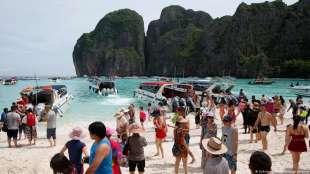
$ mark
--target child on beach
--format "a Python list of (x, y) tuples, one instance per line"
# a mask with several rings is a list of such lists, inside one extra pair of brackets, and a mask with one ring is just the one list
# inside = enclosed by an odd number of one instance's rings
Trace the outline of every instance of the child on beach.
[(288, 134), (288, 130), (287, 132), (288, 128), (292, 125), (290, 124), (286, 126), (286, 127), (285, 142), (282, 153), (280, 154), (284, 155), (290, 142), (290, 138)]
[(146, 114), (144, 110), (143, 111), (143, 106), (140, 106), (140, 115), (139, 113), (140, 117), (140, 123), (143, 129), (146, 129), (144, 127), (144, 123), (146, 120), (147, 115)]
[(77, 173), (74, 167), (70, 161), (62, 154), (60, 153), (56, 153), (52, 158), (50, 162), (50, 166), (52, 169), (54, 174), (77, 174)]
[(81, 138), (82, 140), (85, 136), (83, 133), (82, 129), (79, 127), (75, 127), (69, 135), (69, 136), (71, 139), (72, 140), (68, 141), (62, 149), (60, 153), (63, 154), (64, 154), (65, 151), (68, 150), (70, 160), (77, 173), (78, 174), (83, 174), (84, 171), (82, 161), (82, 152), (85, 156), (89, 156), (88, 155), (85, 143), (81, 142)]

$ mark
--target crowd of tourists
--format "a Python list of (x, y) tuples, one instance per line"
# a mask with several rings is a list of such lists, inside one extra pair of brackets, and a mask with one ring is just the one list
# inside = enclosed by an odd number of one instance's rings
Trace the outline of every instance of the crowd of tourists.
[[(4, 108), (2, 113), (0, 122), (1, 122), (2, 131), (7, 133), (8, 140), (7, 138), (9, 148), (19, 146), (17, 142), (22, 139), (22, 135), (24, 134), (24, 138), (29, 140), (29, 145), (35, 145), (37, 137), (37, 126), (39, 118), (47, 123), (46, 136), (48, 140), (50, 147), (56, 146), (56, 113), (52, 109), (50, 105), (46, 104), (44, 110), (40, 114), (40, 118), (30, 103), (27, 97), (23, 97), (16, 102), (13, 102), (10, 109)], [(12, 139), (14, 145), (12, 147)]]
[[(201, 169), (204, 174), (234, 174), (237, 170), (239, 133), (248, 134), (248, 143), (257, 143), (261, 141), (262, 150), (253, 152), (249, 160), (249, 170), (253, 173), (271, 173), (272, 160), (268, 155), (268, 133), (273, 130), (278, 132), (278, 125), (284, 124), (284, 115), (291, 110), (292, 124), (287, 125), (282, 154), (289, 150), (292, 157), (292, 167), (294, 172), (298, 173), (301, 153), (307, 151), (306, 140), (309, 136), (309, 130), (307, 126), (309, 114), (308, 109), (304, 106), (302, 96), (294, 100), (290, 99), (288, 104), (282, 96), (267, 97), (263, 94), (259, 99), (254, 96), (249, 100), (241, 89), (237, 106), (234, 102), (212, 96), (203, 101), (196, 101), (194, 111), (196, 128), (201, 130), (199, 146), (201, 150), (201, 156), (194, 155), (190, 146), (190, 121), (187, 105), (178, 105), (173, 116), (169, 117), (167, 113), (168, 108), (161, 103), (155, 106), (149, 103), (146, 109), (141, 105), (138, 110), (133, 103), (127, 108), (122, 108), (114, 115), (116, 122), (116, 129), (108, 128), (101, 122), (94, 122), (89, 125), (88, 129), (91, 139), (94, 141), (88, 153), (85, 143), (81, 141), (86, 136), (80, 127), (75, 127), (69, 135), (71, 139), (63, 147), (50, 161), (50, 166), (55, 173), (74, 174), (90, 173), (121, 174), (121, 167), (128, 167), (129, 173), (133, 174), (136, 170), (141, 174), (145, 173), (146, 160), (144, 152), (144, 148), (149, 144), (143, 135), (146, 129), (145, 123), (151, 121), (155, 130), (155, 143), (156, 151), (154, 155), (164, 159), (167, 152), (163, 145), (167, 140), (168, 129), (173, 129), (173, 148), (168, 150), (175, 158), (175, 174), (180, 174), (179, 170), (181, 162), (185, 173), (189, 173), (188, 164), (195, 163), (196, 158), (201, 158)], [(1, 121), (4, 122), (3, 130), (7, 132), (9, 147), (12, 147), (11, 142), (12, 138), (16, 147), (18, 146), (17, 141), (24, 132), (29, 141), (29, 145), (35, 144), (37, 135), (36, 130), (37, 118), (31, 108), (25, 108), (27, 101), (12, 104), (11, 110), (5, 108), (1, 116)], [(56, 115), (47, 104), (42, 117), (47, 123), (47, 137), (50, 146), (56, 146)], [(237, 117), (242, 117), (243, 123), (242, 131), (238, 129), (236, 123)], [(88, 163), (89, 167), (84, 171), (83, 163)], [(221, 124), (216, 124), (215, 119), (220, 120)], [(68, 151), (69, 159), (63, 154)], [(222, 131), (217, 131), (220, 125)]]

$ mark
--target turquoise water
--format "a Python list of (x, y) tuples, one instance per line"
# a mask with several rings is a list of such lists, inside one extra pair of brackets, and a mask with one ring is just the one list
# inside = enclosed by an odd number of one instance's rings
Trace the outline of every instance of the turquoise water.
[[(83, 121), (106, 120), (110, 120), (113, 118), (113, 114), (121, 107), (125, 107), (131, 103), (140, 104), (133, 97), (133, 90), (138, 87), (141, 82), (147, 81), (151, 81), (154, 79), (120, 79), (116, 80), (116, 85), (119, 92), (117, 96), (106, 97), (97, 95), (88, 91), (89, 82), (85, 79), (81, 78), (80, 79), (68, 80), (64, 80), (59, 83), (54, 83), (49, 80), (42, 80), (38, 81), (38, 85), (59, 84), (67, 85), (69, 91), (73, 96), (74, 98), (71, 102), (63, 118), (59, 119), (59, 123), (62, 124)], [(232, 92), (238, 93), (241, 88), (245, 90), (246, 93), (249, 97), (253, 95), (260, 97), (262, 93), (268, 96), (279, 95), (283, 95), (286, 99), (291, 98), (295, 98), (295, 96), (288, 88), (291, 82), (295, 83), (298, 81), (302, 84), (310, 84), (309, 81), (304, 81), (296, 79), (274, 79), (276, 82), (272, 85), (261, 86), (253, 85), (248, 85), (249, 79), (241, 79), (234, 81), (235, 87)], [(19, 81), (15, 86), (8, 86), (0, 85), (0, 108), (8, 107), (14, 101), (19, 97), (19, 93), (23, 88), (36, 85), (36, 81)], [(308, 98), (304, 101), (308, 102)]]

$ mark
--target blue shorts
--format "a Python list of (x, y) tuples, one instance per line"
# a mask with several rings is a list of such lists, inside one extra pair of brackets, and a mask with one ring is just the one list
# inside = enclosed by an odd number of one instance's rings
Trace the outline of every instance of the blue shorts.
[(49, 138), (53, 137), (51, 138), (56, 139), (56, 128), (47, 128), (47, 139), (51, 139)]
[(236, 171), (237, 169), (237, 161), (233, 159), (233, 156), (228, 154), (225, 154), (224, 157), (227, 161), (230, 169), (232, 171)]

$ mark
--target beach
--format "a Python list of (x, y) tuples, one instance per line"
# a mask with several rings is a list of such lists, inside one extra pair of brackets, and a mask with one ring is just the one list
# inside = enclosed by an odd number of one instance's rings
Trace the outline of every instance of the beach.
[[(14, 148), (7, 148), (6, 135), (1, 131), (0, 146), (0, 173), (19, 174), (52, 174), (52, 171), (49, 166), (49, 161), (54, 154), (60, 151), (63, 146), (69, 139), (68, 135), (74, 126), (81, 126), (88, 136), (83, 140), (87, 145), (88, 149), (90, 149), (92, 142), (88, 134), (87, 128), (91, 121), (88, 122), (83, 122), (69, 123), (59, 127), (57, 127), (57, 146), (50, 148), (46, 139), (44, 124), (39, 125), (39, 129), (38, 134), (39, 138), (36, 145), (31, 146), (27, 146), (27, 140), (23, 140), (18, 143), (24, 147)], [(146, 174), (169, 174), (174, 173), (174, 163), (175, 159), (172, 154), (171, 150), (173, 145), (173, 136), (172, 138), (173, 129), (169, 128), (167, 142), (163, 143), (165, 154), (165, 158), (153, 157), (156, 152), (155, 149), (154, 138), (155, 134), (152, 122), (147, 122), (146, 127), (146, 131), (142, 134), (147, 138), (148, 145), (145, 149), (146, 163)], [(274, 132), (272, 127), (268, 137), (268, 154), (272, 160), (272, 169), (273, 173), (291, 173), (292, 161), (290, 153), (287, 151), (285, 155), (280, 155), (283, 149), (284, 139), (286, 124), (290, 123), (290, 113), (286, 113), (285, 124), (278, 126), (278, 131)], [(249, 158), (252, 152), (262, 149), (261, 142), (248, 144), (249, 138), (249, 134), (242, 134), (242, 117), (240, 114), (237, 119), (237, 126), (239, 129), (239, 144), (237, 169), (237, 173), (246, 174), (251, 172), (248, 168)], [(191, 137), (190, 142), (190, 148), (196, 158), (196, 162), (193, 164), (189, 164), (189, 173), (203, 173), (200, 168), (201, 156), (201, 151), (199, 147), (200, 129), (195, 128), (193, 115), (189, 115), (191, 129), (190, 132)], [(300, 166), (300, 173), (310, 173), (310, 153), (306, 152), (301, 155)], [(115, 127), (115, 120), (108, 121), (104, 121), (105, 125), (109, 127)], [(221, 125), (218, 116), (216, 122), (218, 126), (218, 136), (221, 137)], [(122, 173), (129, 173), (127, 168), (122, 168)], [(184, 172), (180, 164), (181, 172)], [(86, 165), (83, 167), (87, 168), (89, 166)], [(191, 160), (189, 156), (189, 161)]]

